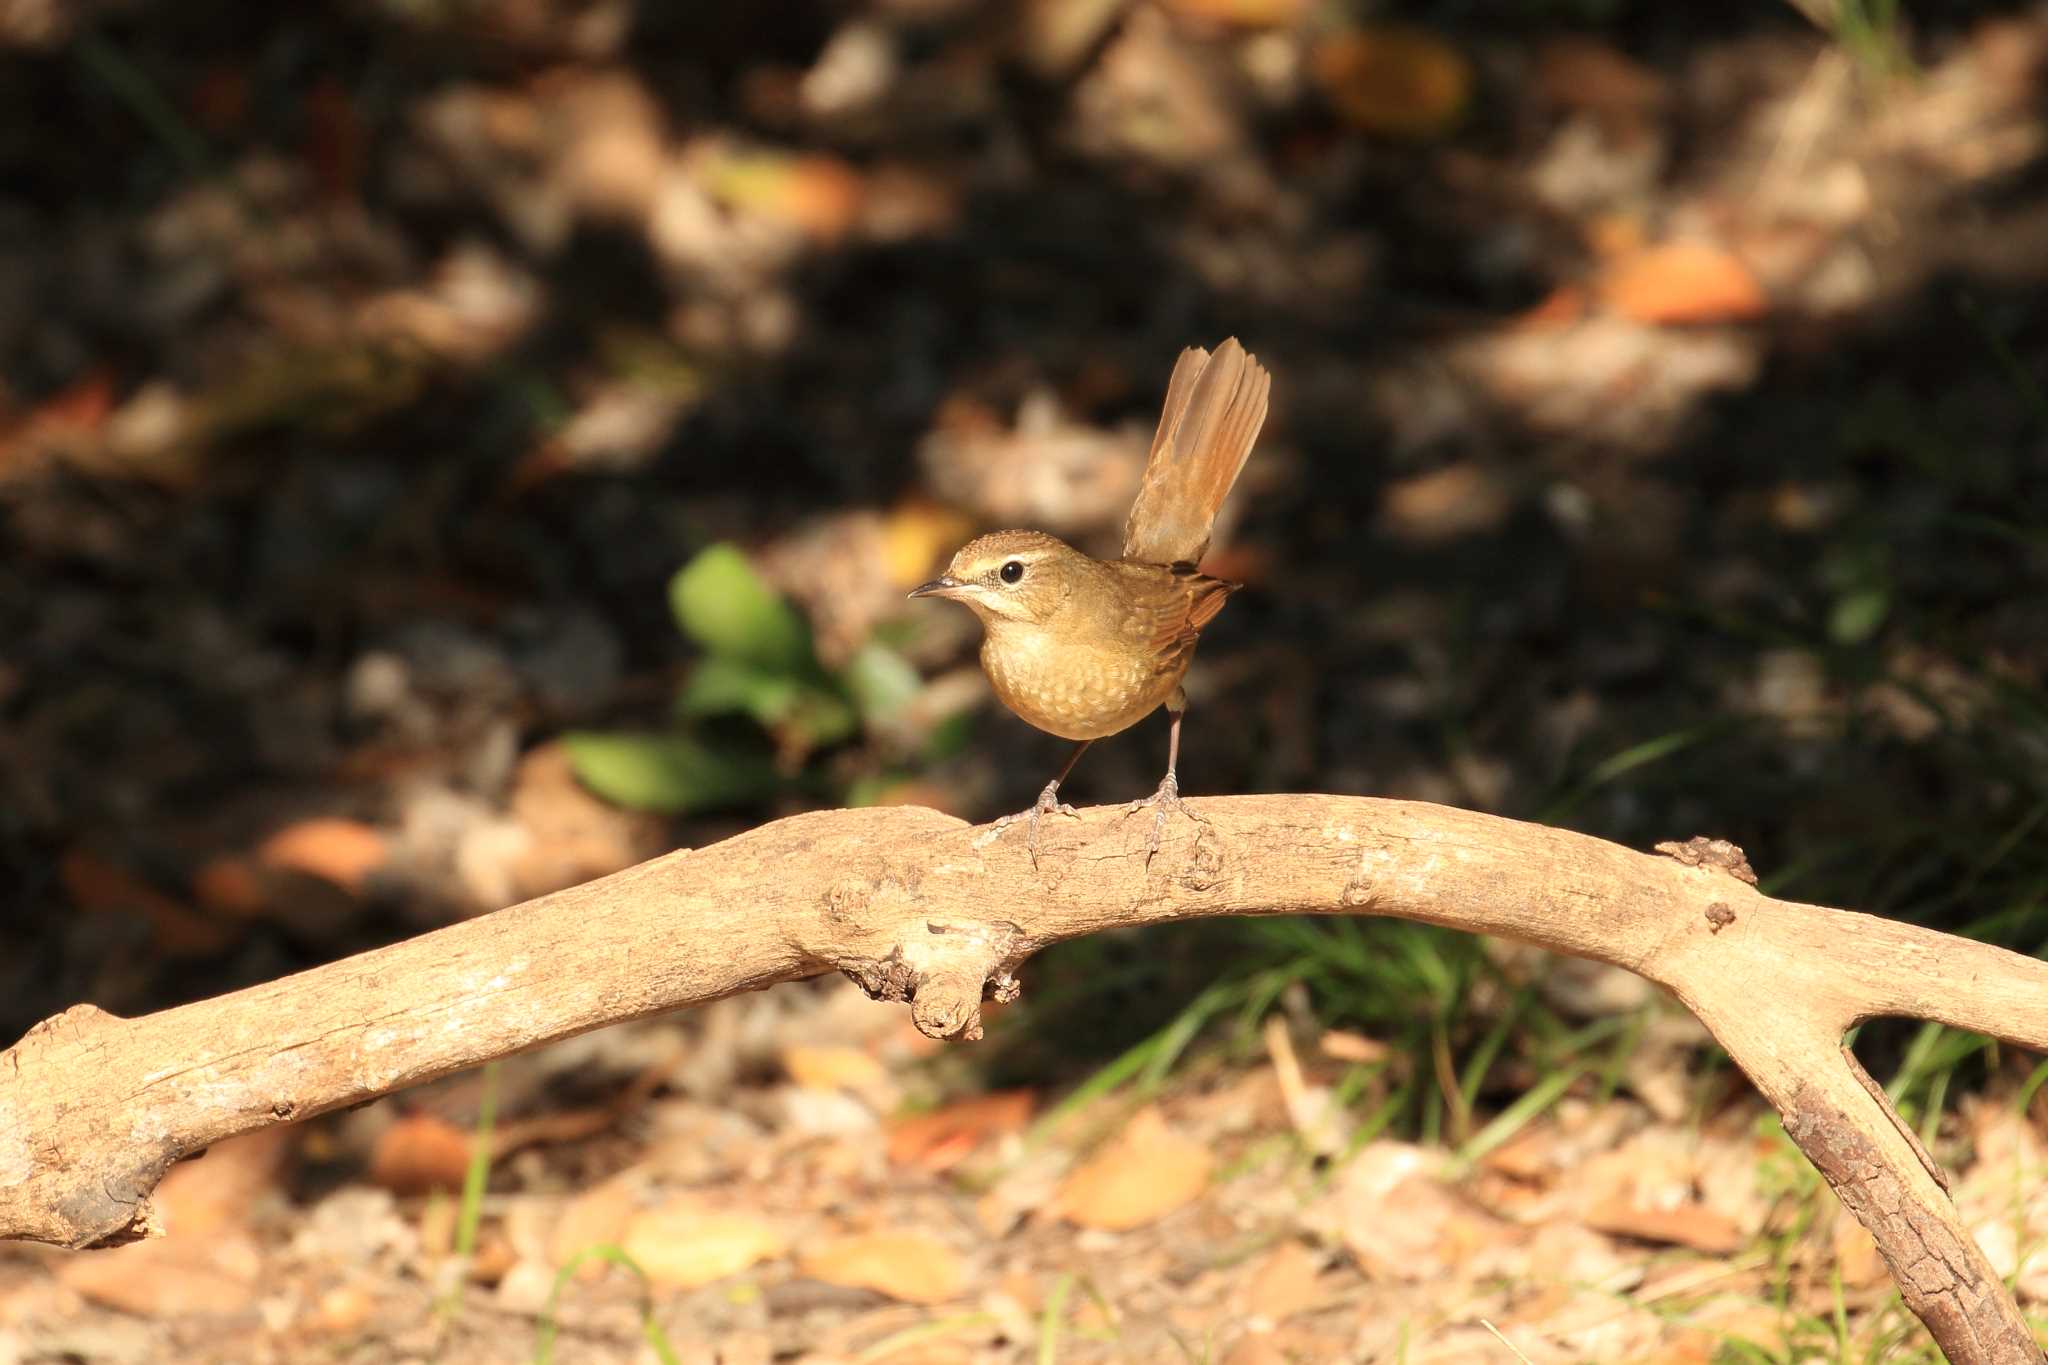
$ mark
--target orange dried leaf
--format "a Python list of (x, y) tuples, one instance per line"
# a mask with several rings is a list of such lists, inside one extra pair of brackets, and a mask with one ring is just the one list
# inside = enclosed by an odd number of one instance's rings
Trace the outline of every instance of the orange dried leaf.
[(966, 1099), (932, 1112), (902, 1119), (892, 1125), (887, 1145), (891, 1162), (939, 1172), (958, 1164), (990, 1137), (1021, 1130), (1029, 1121), (1035, 1108), (1035, 1096), (1027, 1090), (1012, 1090)]
[(1881, 1284), (1886, 1280), (1888, 1273), (1873, 1237), (1863, 1225), (1845, 1213), (1837, 1213), (1831, 1239), (1834, 1262), (1844, 1286), (1859, 1289)]
[(1622, 114), (1654, 109), (1666, 99), (1665, 83), (1654, 69), (1644, 66), (1612, 46), (1595, 39), (1570, 37), (1547, 42), (1538, 52), (1531, 82), (1533, 92), (1544, 101), (1563, 108)]
[(857, 1048), (841, 1045), (816, 1045), (792, 1044), (783, 1049), (781, 1058), (785, 1071), (796, 1084), (806, 1089), (825, 1090), (864, 1090), (886, 1082), (886, 1070), (872, 1055)]
[(1151, 1224), (1192, 1201), (1206, 1189), (1214, 1158), (1206, 1147), (1170, 1130), (1156, 1109), (1146, 1109), (1133, 1118), (1122, 1135), (1069, 1175), (1051, 1202), (1047, 1212), (1085, 1227), (1122, 1230)]
[(372, 1152), (368, 1174), (376, 1184), (402, 1194), (418, 1193), (437, 1188), (448, 1190), (460, 1188), (471, 1158), (472, 1134), (434, 1115), (419, 1113), (402, 1117), (378, 1137)]
[[(555, 1265), (566, 1265), (581, 1251), (622, 1237), (638, 1206), (641, 1181), (638, 1171), (625, 1171), (569, 1199), (547, 1240), (547, 1253)], [(603, 1261), (587, 1261), (579, 1272), (585, 1279), (595, 1279), (605, 1271)]]
[(1328, 101), (1345, 120), (1364, 131), (1386, 136), (1425, 138), (1447, 133), (1460, 119), (1470, 99), (1474, 75), (1467, 59), (1446, 41), (1421, 29), (1390, 26), (1346, 31), (1321, 40), (1311, 52), (1310, 66)]
[(136, 915), (151, 923), (157, 947), (173, 956), (203, 956), (219, 951), (235, 939), (236, 929), (197, 912), (123, 868), (80, 848), (65, 852), (58, 865), (59, 880), (75, 904), (82, 910)]
[(837, 1286), (870, 1289), (901, 1301), (922, 1304), (937, 1304), (959, 1297), (967, 1285), (968, 1273), (964, 1259), (953, 1248), (931, 1236), (912, 1233), (880, 1233), (837, 1239), (802, 1257), (798, 1267), (806, 1276)]
[(212, 1144), (202, 1155), (173, 1165), (152, 1196), (167, 1233), (180, 1237), (205, 1237), (246, 1222), (256, 1199), (278, 1185), (283, 1169), (297, 1147), (301, 1128), (276, 1125)]
[(95, 1303), (146, 1318), (179, 1318), (232, 1315), (250, 1311), (258, 1297), (262, 1255), (253, 1238), (237, 1229), (200, 1239), (166, 1239), (80, 1254), (62, 1262), (58, 1278), (70, 1289)]
[(98, 367), (39, 405), (31, 416), (31, 422), (44, 433), (92, 433), (102, 427), (114, 409), (115, 385), (112, 371)]
[(1759, 317), (1768, 310), (1768, 299), (1753, 273), (1730, 252), (1708, 243), (1671, 242), (1624, 254), (1609, 265), (1600, 284), (1600, 296), (1610, 309), (1634, 321), (1652, 325), (1693, 324), (1739, 321)]
[(1591, 1209), (1584, 1222), (1596, 1231), (1643, 1241), (1681, 1246), (1712, 1255), (1727, 1255), (1741, 1249), (1748, 1240), (1733, 1220), (1701, 1203), (1690, 1203), (1667, 1209), (1646, 1207), (1612, 1199)]
[(192, 891), (199, 903), (208, 909), (223, 914), (245, 917), (259, 916), (269, 901), (261, 870), (246, 858), (226, 854), (207, 861), (193, 876)]
[(1581, 320), (1586, 313), (1588, 301), (1585, 291), (1579, 286), (1568, 284), (1557, 287), (1540, 302), (1517, 317), (1512, 325), (1521, 330), (1544, 330), (1568, 326)]
[(1306, 10), (1306, 0), (1166, 0), (1166, 8), (1183, 18), (1247, 28), (1285, 27), (1294, 24)]
[(829, 244), (843, 237), (859, 218), (866, 187), (858, 171), (839, 159), (821, 154), (796, 156), (774, 153), (723, 156), (711, 163), (707, 185), (714, 194), (737, 207), (790, 223), (820, 242)]
[(1322, 1258), (1300, 1243), (1290, 1240), (1276, 1247), (1257, 1263), (1248, 1280), (1239, 1289), (1245, 1311), (1277, 1324), (1311, 1308), (1324, 1295), (1319, 1281)]
[(300, 872), (327, 880), (353, 893), (361, 894), (371, 873), (384, 865), (390, 853), (385, 835), (362, 822), (334, 817), (318, 817), (291, 824), (268, 837), (257, 850), (259, 860), (270, 867)]

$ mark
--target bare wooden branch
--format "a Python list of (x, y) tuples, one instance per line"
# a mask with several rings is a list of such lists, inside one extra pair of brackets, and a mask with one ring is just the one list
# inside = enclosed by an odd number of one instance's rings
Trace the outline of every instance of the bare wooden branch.
[(39, 1025), (0, 1058), (0, 1235), (77, 1246), (150, 1234), (149, 1192), (172, 1161), (229, 1135), (333, 1109), (590, 1029), (838, 969), (879, 997), (908, 1000), (919, 1028), (936, 1037), (978, 1038), (980, 1000), (1016, 993), (1015, 968), (1047, 944), (1113, 927), (1206, 916), (1299, 913), (1387, 914), (1504, 937), (1625, 967), (1667, 987), (1695, 1012), (1784, 1118), (1786, 1129), (1874, 1236), (1909, 1305), (1955, 1362), (2014, 1364), (2043, 1358), (2013, 1300), (1960, 1222), (1929, 1158), (1840, 1046), (1849, 1026), (1880, 1014), (1925, 1018), (2048, 1051), (2048, 963), (1893, 921), (1763, 897), (1733, 846), (1699, 839), (1648, 855), (1578, 834), (1430, 805), (1349, 796), (1239, 796), (1195, 802), (1202, 820), (1173, 820), (1157, 858), (1144, 855), (1149, 818), (1106, 807), (1046, 823), (1035, 867), (1019, 834), (989, 843), (962, 821), (922, 808), (847, 810), (803, 815), (354, 958), (215, 999), (127, 1021), (82, 1005)]

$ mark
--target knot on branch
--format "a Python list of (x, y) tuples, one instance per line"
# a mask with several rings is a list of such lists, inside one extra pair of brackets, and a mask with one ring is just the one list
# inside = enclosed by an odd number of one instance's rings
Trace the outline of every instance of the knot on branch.
[(1684, 842), (1666, 841), (1654, 845), (1654, 852), (1673, 858), (1686, 866), (1715, 868), (1752, 886), (1757, 886), (1758, 879), (1741, 848), (1728, 840), (1703, 836), (1696, 836)]
[(1016, 925), (1000, 922), (990, 924), (929, 921), (882, 957), (842, 961), (840, 969), (873, 999), (910, 1003), (913, 1021), (922, 1033), (935, 1039), (979, 1040), (983, 1035), (979, 1006), (985, 997), (1006, 1003), (1017, 998), (1022, 990), (1009, 965), (1012, 946), (1020, 931)]

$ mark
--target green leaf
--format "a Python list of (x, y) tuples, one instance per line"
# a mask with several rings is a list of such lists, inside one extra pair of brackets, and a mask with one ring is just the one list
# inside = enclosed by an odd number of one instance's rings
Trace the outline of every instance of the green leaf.
[(813, 672), (816, 667), (808, 629), (801, 616), (762, 579), (739, 550), (726, 542), (707, 547), (671, 579), (669, 590), (672, 612), (684, 633), (708, 652), (790, 674)]
[(966, 749), (972, 736), (973, 718), (965, 712), (945, 718), (933, 727), (919, 755), (926, 764), (935, 764), (954, 757)]
[(778, 786), (778, 778), (767, 756), (710, 746), (692, 736), (675, 733), (648, 734), (580, 732), (563, 736), (578, 777), (601, 797), (627, 807), (669, 813), (711, 810), (746, 804), (763, 799)]
[(819, 748), (851, 738), (859, 730), (859, 718), (851, 704), (835, 691), (822, 687), (798, 686), (792, 703), (776, 728), (778, 732), (801, 741), (805, 748)]
[(1856, 590), (1842, 596), (1835, 603), (1829, 619), (1830, 636), (1840, 645), (1854, 645), (1869, 639), (1883, 623), (1889, 611), (1889, 594), (1885, 589), (1873, 587)]
[(806, 750), (841, 742), (857, 733), (860, 721), (851, 703), (834, 688), (716, 654), (701, 662), (677, 699), (676, 708), (681, 716), (693, 718), (744, 713), (778, 738)]
[[(858, 778), (847, 788), (843, 802), (846, 807), (861, 808), (876, 805), (901, 778), (896, 774), (870, 774)], [(2048, 1063), (2044, 1063), (2044, 1068), (2048, 1068)]]
[(793, 709), (802, 685), (787, 673), (765, 669), (733, 657), (715, 654), (700, 661), (676, 700), (677, 713), (690, 718), (745, 713), (769, 729), (779, 724)]
[(917, 697), (924, 685), (921, 675), (900, 653), (874, 640), (868, 640), (840, 671), (839, 680), (853, 699), (863, 718), (871, 723), (895, 714)]

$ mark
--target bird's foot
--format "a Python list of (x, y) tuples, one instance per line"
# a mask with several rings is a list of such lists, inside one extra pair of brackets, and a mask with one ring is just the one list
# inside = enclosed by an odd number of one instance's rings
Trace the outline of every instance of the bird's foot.
[(1208, 824), (1207, 820), (1196, 813), (1180, 799), (1176, 774), (1169, 770), (1153, 795), (1132, 802), (1125, 810), (1126, 817), (1148, 806), (1155, 807), (1155, 818), (1146, 840), (1147, 867), (1160, 847), (1167, 817), (1170, 812), (1178, 813), (1199, 823)]
[(1057, 814), (1078, 818), (1078, 811), (1071, 805), (1057, 800), (1058, 781), (1053, 781), (1042, 790), (1036, 802), (1026, 810), (999, 818), (973, 842), (973, 847), (977, 850), (984, 848), (998, 839), (1011, 826), (1021, 820), (1027, 826), (1027, 850), (1035, 868), (1037, 861), (1037, 846), (1040, 821), (1043, 816)]

